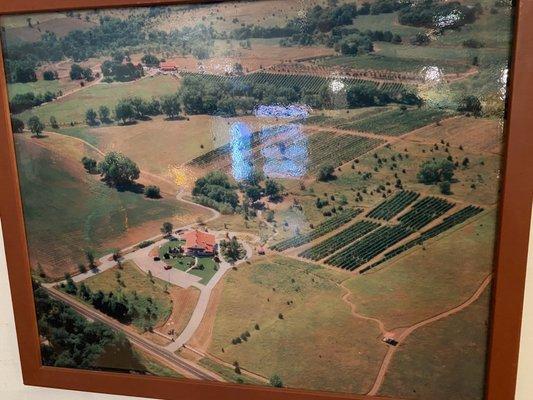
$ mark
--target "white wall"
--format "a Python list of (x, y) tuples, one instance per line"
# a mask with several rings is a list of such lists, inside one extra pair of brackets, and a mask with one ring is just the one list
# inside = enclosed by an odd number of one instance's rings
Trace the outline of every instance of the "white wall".
[[(20, 364), (11, 303), (9, 286), (7, 280), (7, 269), (2, 235), (0, 230), (0, 360), (0, 399), (5, 400), (118, 400), (124, 399), (133, 400), (136, 398), (118, 396), (101, 395), (86, 393), (29, 387), (25, 387), (22, 383)], [(527, 280), (526, 305), (522, 335), (522, 346), (519, 369), (519, 379), (516, 400), (528, 400), (532, 398), (533, 388), (533, 379), (528, 379), (528, 372), (533, 371), (533, 273), (530, 273)], [(533, 271), (533, 251), (530, 252), (528, 268)], [(533, 234), (530, 240), (530, 249), (533, 250)]]

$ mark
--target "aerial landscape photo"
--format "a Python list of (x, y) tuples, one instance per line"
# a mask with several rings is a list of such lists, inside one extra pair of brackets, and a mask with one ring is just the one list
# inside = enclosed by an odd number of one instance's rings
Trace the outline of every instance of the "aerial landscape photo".
[(259, 0), (149, 7), (111, 8), (6, 16), (0, 19), (4, 67), (32, 275), (43, 365), (199, 380), (408, 399), (483, 400), (493, 267), (503, 155), (507, 86), (513, 25), (512, 0)]

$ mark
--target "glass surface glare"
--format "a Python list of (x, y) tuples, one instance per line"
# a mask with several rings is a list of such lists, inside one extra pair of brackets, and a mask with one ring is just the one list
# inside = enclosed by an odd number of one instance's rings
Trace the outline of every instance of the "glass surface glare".
[(485, 379), (490, 289), (499, 195), (513, 15), (511, 0), (372, 0), (367, 3), (349, 0), (251, 1), (74, 11), (1, 17), (0, 23), (12, 125), (31, 264), (43, 365), (119, 372), (410, 399), (482, 399)]

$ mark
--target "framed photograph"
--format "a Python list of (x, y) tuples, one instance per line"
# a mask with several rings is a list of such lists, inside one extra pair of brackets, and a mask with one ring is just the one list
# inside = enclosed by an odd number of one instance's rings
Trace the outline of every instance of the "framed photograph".
[(0, 68), (0, 168), (1, 214), (24, 381), (31, 385), (168, 399), (296, 400), (329, 399), (510, 400), (514, 397), (533, 185), (532, 138), (533, 3), (526, 0), (268, 0), (244, 1), (22, 0), (0, 4), (1, 51)]

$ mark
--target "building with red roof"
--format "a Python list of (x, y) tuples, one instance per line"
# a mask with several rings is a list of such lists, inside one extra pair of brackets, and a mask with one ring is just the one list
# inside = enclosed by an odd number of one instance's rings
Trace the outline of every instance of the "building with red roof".
[(186, 254), (192, 256), (212, 256), (216, 253), (217, 247), (215, 235), (197, 230), (193, 230), (186, 232), (182, 235), (186, 242), (184, 246)]
[(177, 65), (173, 62), (161, 62), (159, 66), (160, 70), (163, 71), (176, 71), (177, 69)]

